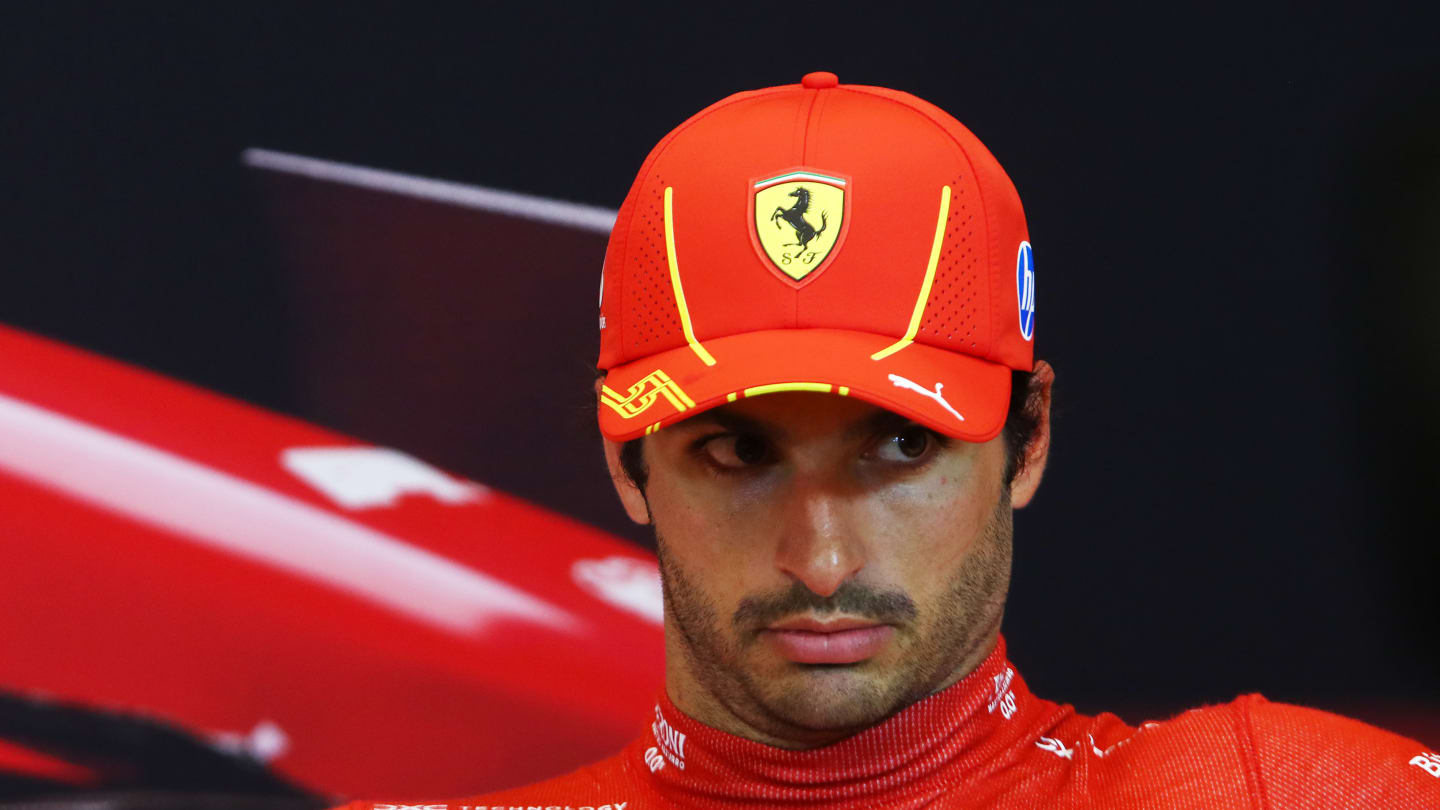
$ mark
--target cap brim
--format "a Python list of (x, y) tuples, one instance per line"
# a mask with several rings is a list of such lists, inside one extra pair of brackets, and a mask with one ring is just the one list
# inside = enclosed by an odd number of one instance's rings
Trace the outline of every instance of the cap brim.
[(875, 361), (871, 356), (895, 344), (894, 337), (834, 329), (783, 329), (747, 333), (705, 341), (702, 349), (716, 361), (709, 366), (690, 345), (662, 352), (610, 369), (600, 396), (599, 423), (603, 435), (618, 442), (637, 438), (704, 411), (748, 397), (785, 391), (813, 391), (853, 397), (905, 416), (940, 433), (966, 441), (983, 442), (994, 438), (1003, 428), (1010, 397), (1011, 369), (1004, 365), (914, 342)]

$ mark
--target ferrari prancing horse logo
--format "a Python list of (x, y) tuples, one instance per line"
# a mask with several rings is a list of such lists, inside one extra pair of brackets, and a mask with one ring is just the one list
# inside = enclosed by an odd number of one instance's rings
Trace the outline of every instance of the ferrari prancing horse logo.
[(752, 210), (755, 228), (756, 247), (783, 276), (794, 282), (800, 282), (811, 276), (824, 265), (840, 241), (845, 221), (847, 178), (797, 168), (753, 183)]

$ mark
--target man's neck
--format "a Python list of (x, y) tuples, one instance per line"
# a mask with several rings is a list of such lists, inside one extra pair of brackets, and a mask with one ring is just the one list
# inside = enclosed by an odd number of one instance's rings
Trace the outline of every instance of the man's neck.
[(659, 696), (650, 728), (627, 749), (632, 760), (644, 763), (637, 772), (660, 793), (666, 806), (833, 808), (843, 806), (928, 806), (954, 786), (976, 784), (1036, 750), (1037, 736), (1073, 714), (1073, 710), (1034, 697), (1006, 657), (1003, 639), (997, 639), (994, 648), (966, 677), (849, 736), (822, 747), (803, 746), (809, 750), (787, 750), (766, 739), (745, 737), (698, 720), (676, 706), (667, 694)]

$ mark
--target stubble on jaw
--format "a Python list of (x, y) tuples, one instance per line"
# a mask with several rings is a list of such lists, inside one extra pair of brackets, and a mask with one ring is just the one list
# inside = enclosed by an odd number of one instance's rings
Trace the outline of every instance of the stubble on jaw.
[[(746, 727), (759, 731), (770, 741), (795, 740), (826, 744), (857, 732), (958, 681), (981, 661), (998, 632), (1009, 584), (1012, 558), (1013, 523), (1008, 488), (1003, 487), (1000, 500), (975, 545), (952, 576), (945, 597), (926, 611), (902, 591), (877, 589), (849, 581), (829, 597), (820, 597), (796, 581), (788, 590), (744, 597), (730, 618), (728, 635), (724, 630), (719, 608), (693, 577), (678, 565), (657, 531), (657, 547), (668, 625), (679, 631), (681, 662), (703, 694), (691, 697), (722, 715), (709, 724), (745, 736)], [(756, 629), (789, 615), (839, 613), (865, 617), (898, 626), (897, 641), (907, 646), (888, 672), (869, 670), (862, 678), (849, 678), (843, 693), (814, 688), (835, 668), (816, 665), (812, 678), (796, 678), (781, 686), (765, 682), (744, 668), (744, 648), (756, 642)], [(857, 672), (873, 665), (869, 662), (856, 666)]]

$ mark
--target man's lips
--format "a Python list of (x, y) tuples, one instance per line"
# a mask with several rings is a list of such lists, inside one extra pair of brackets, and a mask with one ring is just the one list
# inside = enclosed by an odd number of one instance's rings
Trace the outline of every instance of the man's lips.
[(894, 627), (860, 619), (840, 618), (824, 621), (811, 618), (793, 618), (768, 626), (761, 634), (777, 651), (781, 656), (795, 663), (812, 664), (843, 664), (860, 662), (878, 654), (893, 635)]

